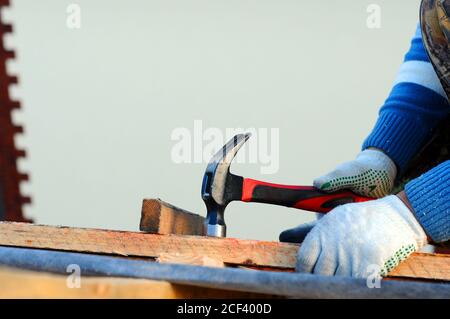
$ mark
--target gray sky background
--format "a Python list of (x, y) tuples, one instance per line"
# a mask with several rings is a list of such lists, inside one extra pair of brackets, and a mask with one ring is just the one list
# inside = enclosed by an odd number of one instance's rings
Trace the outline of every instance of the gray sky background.
[[(235, 173), (274, 182), (310, 185), (314, 177), (326, 172), (342, 161), (351, 159), (358, 153), (361, 143), (374, 124), (379, 107), (386, 98), (414, 31), (418, 18), (419, 0), (375, 1), (348, 0), (308, 1), (189, 0), (111, 1), (12, 0), (12, 7), (4, 12), (5, 19), (13, 22), (16, 31), (7, 40), (8, 45), (17, 50), (18, 58), (8, 66), (12, 73), (19, 73), (20, 85), (10, 91), (23, 102), (23, 109), (13, 115), (16, 121), (25, 125), (26, 135), (16, 140), (30, 152), (28, 158), (19, 164), (22, 169), (31, 172), (31, 182), (23, 186), (23, 192), (32, 194), (34, 202), (26, 211), (39, 223), (130, 230), (138, 230), (141, 202), (144, 197), (158, 197), (191, 211), (206, 214), (200, 195), (201, 180), (206, 164), (175, 164), (171, 159), (171, 134), (177, 126), (193, 130), (194, 120), (202, 120), (204, 128), (280, 128), (280, 168), (276, 174), (261, 176), (258, 164), (240, 164), (235, 166)], [(314, 218), (313, 214), (292, 209), (258, 204), (232, 203), (226, 213), (229, 237), (277, 240), (279, 231)], [(72, 2), (81, 6), (81, 29), (68, 29), (66, 8)], [(381, 6), (381, 29), (369, 29), (366, 25), (368, 4)]]

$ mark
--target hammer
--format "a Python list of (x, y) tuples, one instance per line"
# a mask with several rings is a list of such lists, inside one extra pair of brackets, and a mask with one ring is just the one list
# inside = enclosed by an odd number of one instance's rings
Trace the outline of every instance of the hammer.
[(226, 237), (226, 226), (224, 218), (224, 212), (227, 205), (232, 201), (255, 202), (271, 204), (295, 208), (314, 212), (325, 213), (340, 205), (349, 203), (369, 201), (374, 198), (360, 196), (350, 191), (345, 190), (332, 193), (326, 193), (312, 186), (298, 186), (269, 183), (239, 176), (230, 173), (230, 166), (233, 159), (239, 150), (252, 134), (249, 133), (236, 135), (229, 141), (214, 155), (208, 164), (202, 182), (201, 194), (207, 208), (207, 215), (204, 227), (204, 231), (207, 236), (220, 237)]

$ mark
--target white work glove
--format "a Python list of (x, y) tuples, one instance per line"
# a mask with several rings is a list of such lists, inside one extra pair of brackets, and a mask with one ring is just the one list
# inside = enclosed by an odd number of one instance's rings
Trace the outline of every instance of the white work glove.
[(427, 243), (427, 236), (411, 211), (397, 196), (393, 195), (384, 198), (368, 202), (347, 204), (336, 208), (317, 221), (316, 226), (309, 232), (300, 248), (297, 263), (296, 270), (300, 272), (312, 273), (324, 275), (333, 275), (348, 276), (360, 278), (366, 278), (373, 273), (374, 267), (379, 267), (379, 275), (385, 276), (402, 261), (408, 257), (411, 253), (419, 249)]
[(327, 192), (333, 192), (342, 189), (348, 189), (360, 195), (379, 198), (385, 196), (391, 192), (397, 172), (396, 165), (388, 156), (381, 151), (374, 149), (368, 149), (360, 152), (356, 159), (339, 165), (333, 171), (314, 180), (315, 187)]

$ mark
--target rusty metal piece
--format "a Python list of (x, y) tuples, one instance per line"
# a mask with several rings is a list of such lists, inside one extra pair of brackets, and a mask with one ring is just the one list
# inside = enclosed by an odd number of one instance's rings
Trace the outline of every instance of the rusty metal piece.
[[(20, 108), (20, 102), (11, 100), (9, 92), (9, 86), (18, 83), (17, 77), (7, 74), (6, 65), (8, 59), (14, 58), (15, 54), (13, 50), (7, 50), (4, 46), (4, 34), (12, 32), (13, 28), (11, 24), (6, 24), (1, 21), (1, 14), (0, 17), (0, 220), (17, 221), (30, 221), (23, 217), (23, 205), (31, 202), (30, 197), (22, 195), (20, 191), (20, 183), (28, 179), (28, 175), (18, 171), (17, 162), (18, 159), (25, 156), (25, 151), (16, 148), (14, 139), (15, 135), (23, 132), (23, 127), (13, 123), (11, 114), (13, 110)], [(4, 0), (0, 0), (0, 9), (9, 5), (9, 1)]]

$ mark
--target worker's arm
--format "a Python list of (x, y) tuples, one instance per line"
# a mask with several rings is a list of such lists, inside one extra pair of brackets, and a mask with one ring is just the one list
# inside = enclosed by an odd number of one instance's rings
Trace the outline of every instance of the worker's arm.
[(395, 81), (394, 86), (389, 96), (380, 110), (378, 119), (372, 132), (364, 142), (363, 149), (374, 147), (380, 149), (396, 163), (399, 173), (405, 169), (412, 158), (432, 135), (435, 128), (444, 118), (450, 114), (450, 108), (447, 97), (433, 68), (422, 42), (420, 27), (417, 27), (416, 33), (412, 40), (410, 49), (406, 56)]

